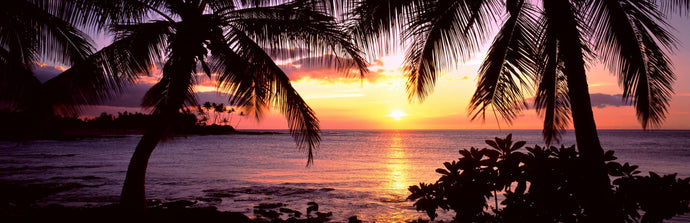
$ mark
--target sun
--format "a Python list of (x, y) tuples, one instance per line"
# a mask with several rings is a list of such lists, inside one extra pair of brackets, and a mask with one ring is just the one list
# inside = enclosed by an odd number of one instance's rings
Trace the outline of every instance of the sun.
[(401, 118), (408, 115), (408, 114), (405, 113), (399, 110), (392, 110), (394, 111), (390, 111), (392, 112), (386, 116), (388, 116), (394, 118), (394, 120), (399, 121), (397, 120), (401, 120)]

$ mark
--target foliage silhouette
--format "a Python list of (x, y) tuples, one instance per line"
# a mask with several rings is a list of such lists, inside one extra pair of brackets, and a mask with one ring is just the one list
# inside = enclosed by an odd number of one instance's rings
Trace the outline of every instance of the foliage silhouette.
[(667, 114), (675, 76), (667, 53), (675, 51), (678, 40), (671, 34), (664, 12), (686, 12), (690, 4), (687, 0), (662, 1), (652, 0), (633, 1), (585, 0), (580, 1), (560, 0), (529, 1), (519, 0), (475, 0), (467, 1), (445, 0), (349, 0), (347, 5), (355, 6), (347, 16), (352, 20), (352, 32), (359, 36), (358, 41), (367, 48), (382, 48), (391, 42), (388, 38), (400, 31), (402, 43), (410, 43), (405, 56), (404, 67), (409, 98), (423, 100), (431, 93), (442, 70), (454, 67), (458, 62), (470, 59), (490, 37), (493, 24), (500, 27), (479, 70), (477, 88), (470, 102), (468, 115), (473, 119), (485, 119), (487, 111), (511, 124), (528, 105), (526, 95), (534, 93), (534, 107), (543, 120), (543, 135), (547, 145), (558, 140), (571, 121), (575, 131), (577, 147), (583, 163), (583, 172), (590, 173), (583, 179), (589, 182), (582, 190), (591, 191), (586, 199), (587, 211), (592, 212), (593, 221), (606, 221), (610, 216), (619, 214), (612, 209), (612, 194), (607, 185), (611, 183), (605, 172), (603, 157), (604, 151), (600, 144), (590, 100), (586, 69), (588, 63), (603, 62), (616, 75), (623, 90), (623, 100), (634, 105), (638, 120), (643, 128), (660, 126)]
[[(230, 104), (241, 108), (258, 119), (270, 106), (275, 106), (286, 116), (290, 132), (299, 148), (307, 151), (307, 166), (313, 162), (313, 151), (320, 142), (318, 121), (314, 112), (293, 88), (287, 76), (273, 59), (291, 59), (313, 55), (329, 54), (334, 56), (314, 61), (349, 72), (354, 71), (363, 75), (368, 69), (359, 49), (353, 44), (342, 26), (331, 17), (324, 14), (323, 5), (318, 1), (300, 0), (280, 2), (274, 1), (212, 1), (190, 0), (183, 1), (137, 0), (116, 1), (80, 0), (77, 4), (77, 16), (85, 16), (85, 20), (92, 20), (105, 23), (114, 35), (113, 43), (95, 54), (99, 60), (95, 61), (96, 67), (111, 75), (133, 80), (150, 72), (150, 68), (161, 64), (162, 77), (144, 96), (142, 106), (150, 108), (155, 118), (154, 123), (142, 137), (131, 159), (120, 200), (122, 206), (134, 209), (145, 209), (145, 175), (149, 157), (160, 141), (170, 138), (175, 119), (184, 107), (198, 105), (193, 87), (199, 78), (213, 78), (219, 90), (228, 93)], [(284, 51), (294, 47), (308, 49), (304, 51), (273, 54), (268, 51)]]
[[(40, 132), (36, 132), (34, 126), (26, 126), (27, 120), (34, 118), (29, 112), (15, 112), (5, 109), (0, 109), (0, 122), (4, 124), (0, 129), (0, 140), (17, 141), (39, 139), (72, 139), (86, 137), (95, 137), (126, 134), (140, 134), (152, 125), (155, 120), (151, 114), (123, 112), (120, 112), (114, 115), (106, 113), (102, 113), (98, 116), (91, 118), (80, 118), (77, 116), (50, 116), (43, 119), (43, 126), (48, 130)], [(203, 122), (204, 116), (197, 116), (190, 111), (185, 110), (185, 112), (179, 114), (172, 132), (177, 135), (199, 134), (204, 135), (240, 133), (231, 126), (227, 125), (207, 125)], [(28, 138), (24, 134), (25, 131), (35, 131)]]
[(82, 75), (68, 72), (64, 75), (44, 81), (34, 72), (38, 69), (48, 65), (42, 63), (53, 63), (68, 67), (85, 62), (95, 49), (93, 41), (79, 28), (85, 23), (80, 20), (75, 21), (66, 16), (70, 10), (67, 1), (16, 0), (18, 1), (4, 1), (0, 10), (2, 17), (0, 25), (0, 107), (22, 112), (30, 117), (26, 121), (21, 128), (14, 128), (20, 131), (18, 136), (26, 140), (31, 138), (33, 134), (41, 134), (45, 131), (53, 131), (44, 125), (52, 115), (57, 114), (71, 116), (77, 114), (81, 103), (97, 101), (108, 95), (96, 89), (112, 83), (97, 76)]
[[(208, 102), (208, 101), (196, 106), (197, 113), (203, 118), (199, 120), (199, 125), (217, 125), (221, 122), (223, 125), (227, 125), (232, 123), (234, 112), (237, 111), (235, 107), (228, 106), (222, 103), (218, 104), (214, 102)], [(208, 117), (212, 117), (212, 120)]]
[[(526, 147), (527, 153), (520, 151), (525, 142), (519, 141), (513, 144), (510, 133), (505, 139), (497, 138), (485, 141), (491, 148), (478, 149), (474, 148), (460, 150), (460, 160), (444, 163), (445, 169), (436, 169), (441, 176), (435, 183), (410, 186), (408, 199), (415, 201), (414, 205), (418, 211), (425, 211), (433, 221), (437, 216), (436, 209), (453, 210), (456, 214), (454, 220), (458, 222), (584, 222), (591, 218), (583, 210), (584, 204), (582, 190), (584, 173), (580, 169), (583, 161), (574, 146), (566, 147)], [(608, 151), (605, 155), (608, 174), (615, 179), (610, 186), (614, 193), (614, 208), (622, 210), (623, 214), (613, 221), (639, 222), (657, 222), (690, 212), (690, 178), (678, 179), (675, 174), (661, 176), (651, 171), (648, 176), (640, 176), (636, 166), (627, 163), (621, 164), (616, 161), (613, 151)], [(490, 211), (487, 204), (491, 197), (496, 198), (492, 191), (501, 191), (504, 199)]]

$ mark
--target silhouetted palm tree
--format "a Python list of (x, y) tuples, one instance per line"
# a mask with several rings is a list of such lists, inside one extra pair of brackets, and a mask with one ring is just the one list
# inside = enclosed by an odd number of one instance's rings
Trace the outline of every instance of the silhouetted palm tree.
[(230, 94), (229, 102), (250, 112), (258, 119), (269, 106), (277, 106), (287, 118), (291, 133), (300, 149), (306, 149), (308, 154), (308, 164), (312, 164), (312, 151), (320, 142), (318, 121), (314, 113), (291, 85), (288, 78), (271, 56), (286, 59), (310, 56), (321, 56), (327, 53), (336, 54), (319, 61), (348, 72), (355, 70), (363, 74), (366, 70), (366, 63), (341, 26), (336, 23), (333, 18), (322, 13), (323, 5), (307, 1), (297, 0), (278, 4), (273, 1), (138, 0), (110, 2), (84, 0), (80, 7), (91, 11), (90, 15), (110, 21), (114, 39), (113, 45), (104, 48), (105, 63), (97, 63), (107, 69), (128, 69), (118, 75), (135, 76), (148, 73), (148, 69), (158, 62), (162, 63), (162, 78), (145, 95), (142, 105), (151, 108), (156, 121), (146, 132), (138, 144), (129, 165), (121, 196), (121, 204), (126, 208), (141, 209), (146, 207), (144, 182), (148, 159), (158, 143), (168, 137), (181, 109), (187, 106), (198, 106), (192, 86), (201, 78), (214, 78), (220, 89)]
[(218, 118), (222, 118), (222, 117), (224, 113), (227, 109), (223, 103), (220, 103), (214, 107), (214, 111), (216, 114), (216, 119), (214, 120), (214, 124), (216, 124), (215, 122), (217, 122)]
[[(79, 89), (70, 89), (69, 86), (58, 85), (55, 80), (42, 84), (33, 73), (33, 69), (37, 66), (39, 61), (54, 63), (70, 66), (84, 61), (94, 50), (91, 39), (64, 16), (63, 2), (52, 2), (33, 0), (4, 1), (0, 10), (0, 51), (0, 102), (16, 110), (29, 112), (37, 119), (53, 113), (52, 105), (59, 104), (52, 101), (55, 91), (65, 92)], [(64, 103), (63, 108), (69, 108), (75, 104)]]
[[(557, 139), (572, 117), (578, 148), (585, 163), (583, 170), (592, 182), (582, 191), (589, 191), (586, 205), (589, 215), (597, 219), (605, 219), (612, 206), (607, 207), (610, 195), (609, 182), (603, 163), (603, 150), (600, 145), (593, 116), (586, 77), (586, 62), (597, 58), (603, 61), (618, 75), (623, 91), (623, 100), (634, 104), (641, 127), (658, 126), (664, 120), (672, 93), (672, 83), (675, 78), (668, 58), (663, 50), (674, 50), (676, 41), (668, 31), (664, 16), (654, 0), (555, 0), (541, 1), (541, 7), (532, 6), (528, 0), (471, 0), (467, 1), (451, 0), (409, 0), (393, 1), (360, 0), (353, 12), (353, 32), (363, 36), (361, 42), (374, 42), (373, 45), (386, 43), (377, 38), (383, 33), (399, 28), (403, 30), (403, 40), (412, 43), (406, 54), (405, 71), (408, 77), (407, 88), (410, 98), (424, 99), (432, 90), (440, 70), (453, 66), (457, 61), (470, 58), (490, 34), (492, 22), (501, 19), (504, 6), (508, 14), (480, 69), (478, 87), (470, 103), (470, 117), (484, 119), (487, 110), (492, 111), (510, 124), (527, 105), (524, 94), (536, 87), (535, 107), (544, 120), (544, 136), (547, 143)], [(666, 5), (688, 5), (686, 1), (672, 1)]]

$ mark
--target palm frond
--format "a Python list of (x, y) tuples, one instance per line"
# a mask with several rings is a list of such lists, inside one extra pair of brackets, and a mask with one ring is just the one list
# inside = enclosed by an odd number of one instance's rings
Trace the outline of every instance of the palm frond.
[(353, 35), (357, 45), (362, 46), (370, 56), (379, 56), (395, 52), (397, 43), (400, 43), (400, 32), (402, 25), (410, 22), (414, 16), (413, 12), (424, 11), (421, 9), (432, 1), (418, 0), (362, 0), (360, 1), (352, 1), (352, 10), (346, 15), (349, 32)]
[(353, 0), (233, 0), (236, 7), (236, 9), (252, 8), (263, 7), (267, 7), (274, 6), (282, 4), (304, 4), (321, 7), (325, 10), (329, 11), (321, 11), (325, 13), (328, 12), (332, 12), (333, 9), (338, 8), (344, 7), (348, 5), (351, 5)]
[[(641, 32), (640, 37), (645, 50), (647, 71), (644, 75), (639, 75), (635, 86), (634, 99), (637, 117), (643, 128), (659, 126), (665, 119), (673, 92), (672, 84), (675, 79), (670, 59), (665, 55), (663, 51), (658, 45), (651, 33)], [(636, 27), (642, 30), (643, 24), (636, 22)]]
[[(282, 114), (286, 116), (291, 134), (300, 149), (306, 149), (308, 154), (307, 166), (313, 164), (313, 150), (317, 148), (320, 141), (318, 120), (314, 112), (300, 96), (292, 86), (286, 74), (281, 70), (264, 50), (248, 36), (241, 31), (232, 29), (228, 31), (226, 40), (237, 45), (227, 45), (229, 49), (219, 49), (214, 53), (222, 53), (218, 55), (237, 55), (232, 57), (222, 58), (222, 63), (215, 63), (224, 65), (224, 70), (228, 71), (228, 67), (240, 63), (236, 61), (229, 61), (237, 56), (244, 58), (245, 63), (241, 62), (241, 70), (222, 73), (218, 80), (228, 89), (245, 91), (238, 94), (233, 93), (233, 97), (248, 96), (252, 99), (251, 104), (254, 108), (255, 115), (259, 117), (267, 105), (272, 105), (278, 107)], [(246, 71), (244, 75), (250, 75), (243, 77), (232, 77), (236, 75), (243, 75), (242, 71)], [(246, 82), (252, 80), (251, 87)], [(239, 99), (239, 101), (247, 101), (247, 99)], [(243, 86), (233, 86), (238, 84)]]
[(176, 114), (186, 105), (191, 106), (197, 106), (196, 96), (193, 87), (195, 83), (198, 61), (204, 59), (207, 53), (205, 46), (208, 35), (207, 31), (209, 25), (207, 16), (202, 16), (190, 21), (182, 21), (174, 24), (171, 24), (166, 21), (157, 21), (161, 24), (171, 26), (163, 26), (171, 31), (167, 37), (167, 59), (163, 67), (161, 80), (148, 91), (145, 95), (142, 104), (145, 107), (153, 107), (153, 113), (162, 115), (164, 117)]
[[(543, 135), (547, 144), (560, 139), (560, 135), (567, 126), (573, 111), (571, 104), (581, 106), (578, 111), (591, 111), (591, 103), (588, 96), (586, 85), (586, 62), (590, 52), (587, 41), (583, 41), (583, 36), (589, 35), (591, 31), (584, 22), (585, 18), (581, 15), (587, 3), (581, 2), (559, 1), (543, 1), (543, 17), (541, 22), (542, 26), (539, 39), (543, 40), (540, 44), (539, 75), (535, 79), (539, 85), (534, 103), (538, 113), (544, 117), (544, 124)], [(577, 98), (572, 95), (584, 96), (588, 98)], [(577, 86), (577, 90), (570, 87)]]
[(310, 0), (315, 4), (323, 8), (324, 10), (323, 12), (331, 16), (340, 21), (344, 21), (348, 19), (348, 14), (350, 10), (354, 8), (357, 0)]
[[(277, 54), (278, 58), (284, 60), (305, 57), (319, 57), (323, 59), (321, 63), (328, 66), (332, 65), (339, 70), (350, 74), (354, 69), (362, 76), (368, 71), (367, 63), (358, 47), (354, 45), (351, 38), (345, 32), (343, 27), (337, 24), (333, 18), (311, 8), (307, 5), (295, 3), (288, 3), (275, 6), (243, 9), (228, 13), (225, 18), (229, 24), (245, 33), (263, 48), (270, 49), (286, 49), (297, 48), (305, 50), (294, 50), (287, 54)], [(334, 54), (333, 57), (323, 55)]]
[(536, 34), (537, 22), (533, 8), (527, 3), (520, 1), (511, 1), (514, 5), (508, 5), (510, 16), (501, 29), (488, 52), (486, 58), (479, 71), (479, 79), (478, 86), (470, 102), (469, 109), (472, 119), (480, 118), (484, 120), (486, 111), (490, 105), (501, 115), (502, 119), (509, 123), (517, 116), (518, 112), (527, 106), (524, 97), (524, 91), (529, 88), (527, 75), (536, 73), (536, 65), (533, 59), (537, 53), (532, 51), (538, 47)]
[(132, 78), (134, 74), (142, 72), (148, 72), (151, 65), (163, 59), (162, 54), (168, 51), (166, 48), (169, 36), (172, 35), (175, 24), (167, 21), (159, 20), (155, 20), (149, 23), (127, 24), (118, 24), (111, 26), (111, 32), (115, 33), (114, 38), (113, 49), (117, 49), (120, 55), (128, 55), (133, 59), (124, 64), (130, 65), (126, 69), (133, 68), (124, 73)]
[(39, 41), (39, 46), (42, 51), (43, 59), (60, 62), (64, 64), (72, 65), (83, 60), (92, 53), (95, 49), (90, 38), (86, 34), (60, 19), (46, 13), (42, 14), (37, 12), (33, 14), (34, 18), (44, 20), (41, 24), (41, 29), (44, 30), (42, 37)]
[(7, 60), (17, 62), (22, 64), (28, 69), (39, 58), (40, 50), (38, 47), (38, 40), (41, 34), (37, 27), (42, 24), (36, 24), (32, 17), (22, 13), (24, 7), (35, 7), (24, 1), (11, 1), (4, 5), (0, 12), (0, 46), (8, 52), (4, 55)]
[(566, 81), (566, 77), (562, 69), (562, 63), (559, 58), (556, 40), (546, 26), (541, 33), (544, 38), (540, 45), (539, 66), (535, 81), (538, 85), (534, 103), (537, 113), (544, 118), (542, 134), (548, 146), (554, 141), (559, 142), (562, 134), (570, 121), (570, 103), (568, 93), (568, 87)]
[(40, 90), (40, 82), (33, 74), (29, 66), (28, 69), (21, 60), (11, 55), (9, 51), (1, 47), (0, 48), (0, 102), (12, 109), (21, 110), (29, 108), (36, 98), (37, 95)]
[(274, 6), (282, 4), (298, 4), (307, 5), (313, 8), (318, 8), (320, 12), (324, 13), (335, 18), (344, 19), (343, 17), (354, 4), (356, 0), (235, 0), (235, 8), (225, 7), (225, 10), (244, 8), (254, 8), (261, 7)]
[(117, 25), (112, 28), (116, 33), (114, 42), (90, 56), (86, 60), (74, 65), (67, 70), (43, 84), (45, 91), (50, 98), (50, 102), (58, 112), (66, 114), (78, 114), (81, 105), (99, 104), (120, 93), (125, 86), (133, 82), (141, 75), (149, 74), (150, 68), (155, 62), (160, 61), (166, 38), (170, 31), (170, 24), (165, 21), (159, 21), (150, 23), (131, 25)]
[[(155, 84), (147, 91), (142, 100), (142, 108), (153, 108), (153, 114), (172, 113), (176, 113), (186, 105), (190, 106), (194, 106), (198, 105), (195, 93), (193, 89), (194, 80), (193, 76), (194, 72), (192, 72), (195, 67), (185, 67), (177, 66), (173, 63), (166, 63), (164, 70), (171, 70), (167, 74), (162, 77), (160, 81)], [(184, 77), (182, 78), (175, 78), (177, 77)]]
[[(70, 65), (75, 61), (83, 60), (87, 56), (92, 53), (93, 47), (90, 39), (87, 35), (63, 20), (49, 13), (44, 8), (26, 1), (15, 1), (1, 9), (7, 20), (1, 25), (3, 29), (8, 28), (10, 32), (15, 31), (15, 35), (20, 35), (25, 36), (17, 38), (30, 38), (25, 35), (37, 35), (34, 37), (37, 44), (33, 43), (31, 44), (15, 42), (14, 44), (21, 44), (24, 48), (32, 46), (37, 48), (36, 52), (40, 55), (42, 60), (51, 61)], [(24, 26), (20, 30), (19, 25)]]
[(660, 6), (660, 7), (663, 11), (668, 12), (676, 12), (681, 15), (683, 15), (683, 14), (687, 16), (690, 11), (690, 0), (655, 0), (654, 2), (661, 5)]
[(237, 7), (238, 6), (237, 1), (233, 0), (226, 0), (222, 1), (208, 1), (209, 8), (213, 10), (215, 12), (219, 12), (229, 10), (235, 10)]
[(211, 54), (209, 58), (209, 66), (211, 71), (218, 73), (217, 80), (219, 89), (229, 92), (232, 96), (229, 100), (231, 105), (245, 108), (249, 107), (253, 107), (252, 103), (253, 99), (254, 77), (249, 74), (250, 62), (235, 52), (229, 42), (224, 36), (222, 30), (216, 29), (212, 33), (208, 47)]
[(195, 55), (185, 52), (179, 54), (171, 53), (163, 68), (163, 75), (160, 81), (152, 86), (145, 94), (142, 101), (142, 106), (146, 108), (152, 108), (152, 114), (159, 120), (167, 123), (159, 123), (160, 126), (154, 128), (162, 131), (162, 139), (167, 139), (173, 136), (172, 132), (173, 124), (170, 123), (175, 121), (179, 114), (186, 105), (193, 106), (198, 105), (195, 93), (193, 89), (196, 66)]
[(648, 128), (647, 124), (651, 122), (652, 126), (660, 124), (664, 117), (672, 89), (671, 83), (675, 78), (671, 69), (671, 65), (660, 45), (669, 50), (674, 50), (676, 39), (663, 27), (669, 25), (664, 22), (662, 14), (651, 3), (625, 0), (627, 1), (592, 1), (589, 16), (594, 28), (597, 32), (595, 42), (598, 46), (602, 58), (618, 76), (619, 83), (623, 89), (623, 100), (634, 103), (637, 111), (638, 118), (643, 128)]
[(111, 24), (132, 23), (138, 23), (146, 21), (150, 12), (162, 9), (165, 0), (127, 0), (113, 1), (91, 0), (63, 0), (59, 1), (45, 0), (32, 0), (42, 6), (50, 13), (68, 22), (69, 23), (98, 31), (107, 29)]
[(492, 0), (450, 1), (446, 0), (437, 2), (427, 7), (414, 18), (406, 27), (409, 27), (404, 34), (403, 39), (412, 42), (404, 61), (407, 78), (407, 92), (410, 99), (416, 97), (421, 101), (432, 91), (436, 81), (439, 69), (454, 67), (459, 60), (468, 59), (472, 53), (476, 52), (488, 33), (489, 22), (499, 7), (500, 2)]
[(276, 0), (238, 0), (237, 2), (238, 8), (244, 8), (261, 7), (275, 5), (280, 4), (285, 2), (286, 1)]

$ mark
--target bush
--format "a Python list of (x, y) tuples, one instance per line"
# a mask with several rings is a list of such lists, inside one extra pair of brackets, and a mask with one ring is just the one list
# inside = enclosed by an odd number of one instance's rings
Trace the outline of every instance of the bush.
[[(478, 149), (474, 148), (459, 150), (461, 156), (458, 161), (444, 162), (444, 167), (436, 170), (441, 176), (434, 184), (421, 183), (410, 187), (409, 200), (415, 201), (414, 206), (419, 211), (425, 211), (432, 221), (437, 217), (436, 210), (440, 208), (444, 210), (454, 210), (456, 222), (581, 222), (584, 218), (580, 188), (585, 174), (579, 168), (581, 160), (575, 146), (565, 147), (526, 147), (526, 153), (520, 150), (525, 144), (524, 140), (513, 143), (511, 134), (504, 139), (498, 138), (486, 141), (490, 148)], [(661, 176), (651, 171), (648, 176), (640, 176), (635, 165), (617, 163), (613, 151), (607, 151), (604, 156), (609, 176), (613, 179), (611, 187), (615, 197), (615, 201), (624, 214), (619, 217), (628, 222), (660, 222), (664, 219), (690, 212), (690, 178), (677, 179), (675, 174)], [(500, 192), (505, 196), (500, 206), (497, 197)], [(487, 208), (492, 197), (495, 204), (493, 209)]]

